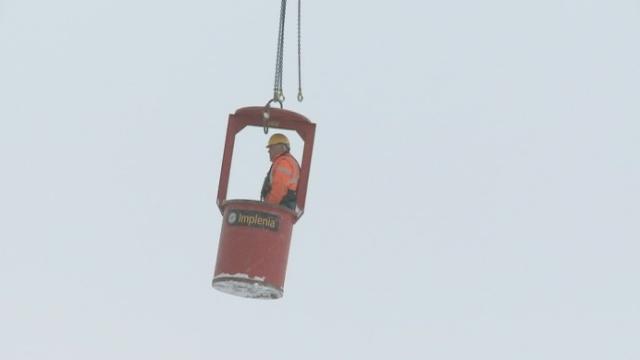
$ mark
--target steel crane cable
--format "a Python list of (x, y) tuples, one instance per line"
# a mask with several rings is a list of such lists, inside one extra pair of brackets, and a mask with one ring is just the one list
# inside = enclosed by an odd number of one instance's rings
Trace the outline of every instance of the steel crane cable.
[[(282, 84), (283, 79), (284, 45), (286, 10), (287, 2), (286, 0), (282, 0), (281, 5), (279, 26), (277, 44), (274, 84), (274, 90), (273, 101), (278, 102), (283, 102), (285, 99)], [(298, 100), (303, 101), (302, 91), (301, 70), (301, 0), (298, 0), (297, 28), (298, 58)]]
[[(264, 130), (265, 134), (268, 133), (268, 121), (270, 116), (269, 111), (272, 103), (277, 102), (282, 109), (285, 98), (282, 87), (283, 71), (284, 37), (285, 30), (286, 8), (287, 2), (286, 0), (282, 0), (281, 5), (279, 26), (277, 43), (276, 60), (274, 82), (273, 97), (266, 105), (263, 114)], [(297, 97), (299, 102), (303, 102), (301, 72), (301, 0), (298, 0), (297, 38), (298, 42), (298, 95)]]
[(286, 0), (282, 0), (280, 12), (280, 17), (276, 56), (276, 64), (274, 86), (274, 94), (273, 99), (274, 101), (283, 102), (284, 100), (284, 96), (282, 88), (282, 81), (283, 59), (284, 37), (285, 28), (286, 10)]

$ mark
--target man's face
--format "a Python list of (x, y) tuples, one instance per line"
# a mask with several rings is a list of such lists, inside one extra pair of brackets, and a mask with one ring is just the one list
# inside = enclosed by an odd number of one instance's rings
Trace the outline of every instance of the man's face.
[(284, 145), (280, 144), (276, 144), (268, 147), (268, 151), (270, 158), (271, 162), (272, 161), (278, 156), (283, 153), (284, 149)]

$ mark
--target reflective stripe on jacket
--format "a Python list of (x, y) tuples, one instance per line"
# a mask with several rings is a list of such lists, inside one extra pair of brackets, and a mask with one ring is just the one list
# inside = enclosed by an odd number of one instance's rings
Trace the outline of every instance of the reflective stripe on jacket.
[(279, 205), (289, 190), (296, 192), (300, 173), (300, 168), (294, 157), (288, 153), (284, 153), (276, 158), (273, 162), (269, 176), (269, 180), (271, 188), (264, 200), (268, 203)]

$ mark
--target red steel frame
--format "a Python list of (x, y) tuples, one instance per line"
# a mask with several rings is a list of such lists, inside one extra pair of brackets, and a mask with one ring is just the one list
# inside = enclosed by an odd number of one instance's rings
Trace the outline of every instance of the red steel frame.
[[(304, 141), (304, 146), (297, 192), (297, 206), (301, 211), (296, 213), (297, 218), (300, 218), (304, 212), (314, 141), (316, 124), (311, 122), (304, 116), (292, 111), (274, 108), (268, 110), (270, 115), (267, 124), (270, 129), (274, 128), (278, 129), (295, 130)], [(223, 214), (224, 212), (224, 206), (226, 201), (232, 158), (236, 135), (247, 126), (263, 127), (265, 124), (263, 120), (264, 107), (246, 107), (238, 109), (235, 113), (229, 115), (226, 137), (217, 198), (217, 204)]]

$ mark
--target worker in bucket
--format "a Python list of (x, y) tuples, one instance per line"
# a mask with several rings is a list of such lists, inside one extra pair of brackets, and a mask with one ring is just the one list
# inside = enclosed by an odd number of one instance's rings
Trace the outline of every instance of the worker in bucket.
[(267, 144), (268, 151), (272, 164), (264, 180), (261, 195), (261, 200), (267, 203), (283, 206), (295, 211), (298, 181), (300, 176), (300, 167), (297, 161), (290, 153), (290, 143), (287, 137), (279, 132), (271, 136)]

